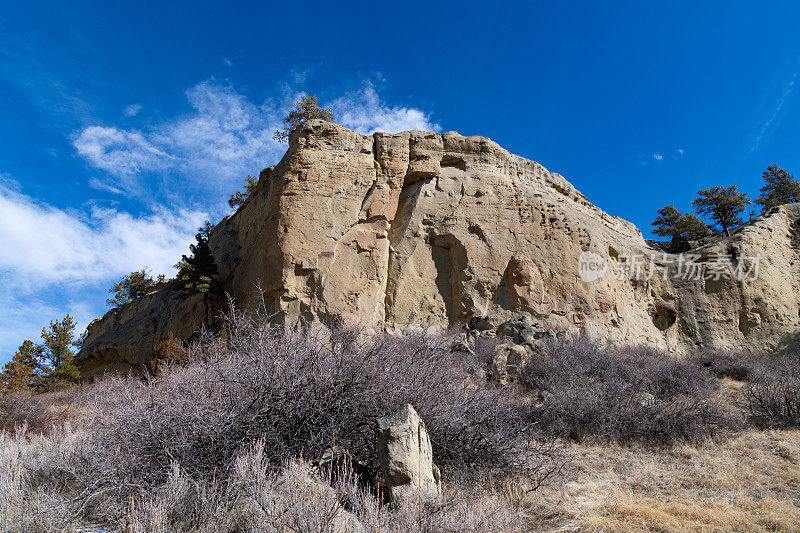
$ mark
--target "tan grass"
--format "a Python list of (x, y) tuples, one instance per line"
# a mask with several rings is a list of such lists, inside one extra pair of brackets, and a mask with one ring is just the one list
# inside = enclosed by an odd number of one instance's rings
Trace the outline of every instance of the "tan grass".
[(574, 463), (563, 485), (544, 488), (530, 497), (526, 502), (534, 518), (534, 529), (562, 531), (658, 531), (663, 532), (800, 531), (800, 430), (759, 432), (749, 431), (727, 440), (709, 441), (700, 446), (681, 445), (668, 449), (651, 449), (640, 446), (621, 446), (610, 444), (569, 444)]

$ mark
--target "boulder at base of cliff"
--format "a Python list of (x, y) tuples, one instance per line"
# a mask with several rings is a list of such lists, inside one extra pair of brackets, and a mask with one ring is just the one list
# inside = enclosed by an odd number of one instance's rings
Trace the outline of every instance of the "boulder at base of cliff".
[(391, 501), (396, 505), (410, 498), (418, 496), (435, 496), (441, 494), (441, 477), (439, 469), (433, 462), (430, 440), (424, 423), (411, 405), (407, 403), (399, 412), (379, 419), (377, 423), (377, 449), (378, 457)]

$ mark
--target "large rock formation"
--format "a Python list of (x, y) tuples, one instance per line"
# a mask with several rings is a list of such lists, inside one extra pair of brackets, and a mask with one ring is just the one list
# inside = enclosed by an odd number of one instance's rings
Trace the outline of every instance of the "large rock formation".
[[(800, 204), (786, 205), (737, 229), (730, 239), (717, 239), (691, 252), (699, 255), (691, 263), (649, 245), (635, 226), (594, 206), (565, 179), (534, 162), (509, 153), (487, 138), (413, 131), (365, 136), (332, 123), (314, 120), (295, 131), (281, 163), (262, 172), (257, 189), (238, 211), (219, 223), (209, 239), (220, 267), (220, 279), (241, 308), (252, 309), (263, 300), (280, 323), (327, 323), (336, 319), (398, 331), (425, 324), (447, 327), (483, 314), (501, 321), (519, 315), (532, 316), (547, 327), (630, 343), (646, 343), (679, 351), (700, 345), (759, 349), (778, 348), (793, 341), (798, 328), (798, 223)], [(200, 299), (179, 300), (170, 284), (118, 311), (112, 311), (91, 325), (78, 361), (86, 373), (143, 363), (169, 331), (185, 339), (203, 323)], [(747, 258), (760, 255), (758, 277), (735, 278), (733, 268), (754, 263)], [(675, 277), (679, 268), (686, 272), (692, 264), (705, 265), (700, 279)], [(640, 280), (614, 273), (641, 269)], [(727, 259), (727, 277), (713, 275)], [(663, 276), (665, 263), (672, 271)]]

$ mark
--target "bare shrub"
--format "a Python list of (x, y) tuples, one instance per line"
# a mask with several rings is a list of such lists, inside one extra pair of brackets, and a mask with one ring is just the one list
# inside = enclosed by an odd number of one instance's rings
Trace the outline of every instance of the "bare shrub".
[(800, 380), (787, 380), (779, 382), (756, 383), (747, 387), (744, 398), (746, 410), (752, 422), (761, 428), (787, 428), (800, 427)]
[(738, 405), (744, 413), (749, 422), (760, 428), (787, 428), (800, 427), (800, 354), (793, 352), (778, 353), (764, 352), (746, 352), (705, 349), (692, 354), (693, 361), (700, 366), (708, 369), (717, 377), (734, 379), (748, 383), (740, 389)]
[(233, 513), (227, 513), (225, 495), (216, 484), (207, 482), (198, 482), (183, 474), (178, 464), (174, 463), (166, 482), (147, 493), (142, 492), (136, 497), (131, 498), (128, 510), (123, 521), (123, 530), (133, 533), (176, 533), (236, 531), (235, 525), (237, 521)]
[(666, 353), (644, 347), (625, 348), (614, 346), (602, 347), (588, 339), (549, 340), (547, 356), (532, 358), (523, 370), (520, 382), (529, 389), (540, 395), (541, 401), (534, 413), (545, 432), (575, 439), (597, 437), (623, 441), (636, 441), (654, 443), (672, 443), (680, 441), (698, 441), (725, 428), (733, 427), (735, 422), (727, 414), (714, 396), (718, 386), (709, 372), (686, 360), (680, 360)]
[(54, 426), (62, 424), (66, 420), (78, 418), (79, 406), (83, 399), (81, 392), (76, 389), (69, 389), (64, 391), (36, 394), (25, 392), (17, 392), (0, 395), (0, 430), (13, 433), (18, 427), (25, 427), (26, 431), (37, 432), (50, 432)]
[(713, 349), (703, 349), (692, 354), (692, 360), (698, 365), (708, 369), (716, 376), (720, 378), (730, 378), (739, 381), (746, 381), (765, 371), (765, 360), (769, 360), (769, 356), (754, 353)]
[[(334, 482), (329, 478), (320, 478), (307, 462), (292, 459), (275, 469), (262, 441), (241, 448), (228, 479), (195, 479), (173, 463), (164, 482), (123, 498), (113, 491), (96, 492), (94, 505), (82, 487), (71, 482), (67, 472), (79, 470), (81, 458), (90, 450), (80, 448), (91, 445), (91, 435), (64, 427), (54, 429), (50, 435), (0, 432), (0, 530), (21, 533), (59, 531), (125, 531), (131, 533), (247, 532), (282, 533), (290, 531), (321, 532), (361, 531), (365, 533), (446, 532), (468, 531), (495, 532), (520, 531), (526, 529), (519, 509), (497, 492), (487, 491), (479, 493), (462, 489), (453, 478), (447, 498), (415, 498), (404, 507), (392, 510), (357, 484), (353, 476), (345, 473)], [(94, 473), (101, 476), (105, 469), (99, 468)]]
[(458, 354), (450, 353), (448, 339), (423, 333), (395, 336), (342, 329), (325, 336), (287, 332), (267, 325), (263, 316), (247, 317), (237, 314), (229, 317), (226, 341), (208, 337), (191, 349), (194, 363), (171, 370), (138, 386), (132, 379), (106, 389), (116, 407), (96, 422), (96, 439), (101, 450), (124, 450), (129, 460), (112, 462), (125, 490), (134, 491), (166, 483), (175, 462), (187, 476), (197, 480), (224, 479), (233, 468), (235, 456), (245, 444), (258, 440), (264, 442), (264, 454), (274, 468), (293, 457), (315, 457), (331, 445), (344, 446), (377, 476), (378, 470), (374, 447), (374, 423), (378, 419), (411, 402), (427, 423), (436, 460), (446, 473), (463, 467), (529, 476), (541, 481), (557, 472), (561, 464), (552, 446), (537, 444), (529, 412), (530, 402), (513, 391), (470, 382)]
[(759, 373), (753, 376), (750, 383), (743, 389), (743, 396), (742, 405), (751, 422), (761, 428), (787, 428), (800, 427), (800, 358), (795, 354), (783, 356), (774, 356), (771, 360), (769, 365), (762, 366)]
[(129, 532), (240, 531), (272, 533), (295, 531), (327, 533), (332, 532), (361, 531), (365, 533), (448, 532), (474, 531), (479, 532), (507, 532), (524, 530), (521, 513), (498, 494), (481, 495), (457, 493), (457, 498), (416, 498), (397, 509), (391, 509), (360, 487), (351, 476), (343, 475), (332, 487), (329, 479), (320, 479), (306, 463), (292, 459), (277, 470), (270, 463), (262, 441), (245, 448), (235, 459), (235, 467), (226, 485), (198, 482), (174, 467), (166, 483), (150, 494), (143, 494), (132, 502), (126, 517), (124, 529)]
[(23, 424), (14, 432), (0, 431), (0, 530), (11, 532), (39, 532), (64, 530), (68, 525), (75, 523), (77, 506), (73, 497), (67, 494), (68, 485), (63, 478), (55, 478), (51, 473), (65, 465), (65, 457), (70, 457), (77, 443), (83, 437), (68, 426), (51, 427), (48, 435), (27, 431)]

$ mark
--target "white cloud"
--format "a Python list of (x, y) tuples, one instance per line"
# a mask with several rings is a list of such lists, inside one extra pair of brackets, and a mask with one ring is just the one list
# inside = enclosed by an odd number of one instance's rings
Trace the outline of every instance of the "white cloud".
[(3, 274), (4, 284), (24, 292), (31, 291), (53, 284), (85, 284), (110, 279), (148, 265), (155, 273), (173, 273), (172, 266), (188, 248), (196, 229), (207, 215), (193, 210), (172, 212), (162, 209), (148, 215), (137, 217), (116, 210), (95, 208), (86, 216), (38, 203), (25, 196), (6, 188), (0, 188), (0, 270)]
[[(155, 172), (170, 177), (172, 186), (179, 180), (180, 188), (195, 187), (218, 192), (220, 188), (229, 189), (236, 186), (243, 177), (277, 161), (287, 148), (273, 139), (274, 132), (282, 127), (281, 119), (288, 111), (293, 101), (302, 93), (293, 89), (294, 85), (286, 85), (281, 96), (257, 106), (230, 86), (210, 80), (196, 85), (185, 92), (193, 112), (169, 119), (146, 130), (137, 130), (95, 125), (82, 130), (73, 142), (78, 153), (94, 166), (107, 172), (119, 181), (113, 184), (105, 182), (108, 186), (121, 188), (129, 192), (142, 193), (144, 175)], [(345, 126), (367, 134), (377, 131), (396, 132), (415, 129), (439, 131), (439, 127), (421, 110), (408, 107), (393, 107), (381, 100), (373, 84), (367, 80), (360, 90), (349, 93), (332, 102), (338, 121)], [(308, 71), (295, 71), (292, 82), (303, 83)]]
[(123, 109), (123, 114), (128, 117), (133, 117), (137, 115), (141, 110), (143, 106), (140, 104), (133, 104)]
[(654, 159), (658, 161), (664, 160), (663, 159), (663, 154), (659, 153), (654, 153), (653, 156)]
[(196, 229), (207, 216), (197, 211), (169, 211), (161, 207), (146, 215), (137, 216), (111, 209), (95, 208), (84, 214), (40, 203), (0, 183), (0, 279), (0, 308), (4, 309), (0, 324), (0, 362), (9, 358), (18, 345), (26, 338), (37, 340), (42, 326), (69, 313), (78, 321), (78, 333), (82, 332), (88, 322), (102, 314), (107, 309), (102, 305), (106, 289), (122, 275), (147, 266), (154, 273), (174, 274), (174, 265), (193, 240)]
[(184, 174), (215, 177), (222, 180), (234, 178), (240, 180), (248, 173), (256, 172), (283, 154), (285, 148), (271, 137), (280, 122), (278, 111), (267, 106), (256, 106), (230, 88), (204, 82), (186, 91), (187, 97), (196, 112), (164, 124), (152, 136), (153, 140), (174, 156), (178, 164), (178, 171)]
[(752, 150), (757, 149), (765, 138), (769, 138), (780, 122), (783, 117), (782, 113), (787, 106), (787, 102), (792, 102), (791, 98), (794, 91), (799, 72), (794, 71), (784, 87), (776, 97), (774, 106), (767, 115), (758, 133), (755, 138)]
[[(118, 180), (112, 184), (104, 181), (108, 186), (124, 188), (127, 192), (142, 193), (146, 186), (143, 177), (153, 173), (172, 178), (167, 180), (167, 185), (179, 184), (184, 192), (188, 186), (217, 191), (220, 185), (233, 186), (246, 174), (256, 172), (281, 155), (285, 149), (271, 138), (279, 118), (278, 111), (267, 106), (256, 106), (229, 87), (210, 82), (203, 82), (187, 90), (186, 95), (194, 111), (157, 124), (147, 131), (127, 130), (114, 127), (92, 126), (83, 129), (73, 143), (78, 153), (94, 166), (107, 172)], [(151, 181), (150, 186), (161, 182)]]
[(95, 166), (118, 176), (127, 176), (149, 171), (164, 170), (170, 166), (172, 158), (167, 154), (154, 145), (139, 132), (122, 130), (112, 127), (91, 126), (84, 129), (78, 138), (74, 141), (74, 145), (80, 155), (87, 159)]
[(98, 190), (109, 192), (113, 194), (124, 194), (124, 191), (107, 183), (104, 181), (96, 177), (92, 177), (87, 184), (92, 188)]
[(337, 115), (337, 119), (342, 125), (366, 134), (370, 134), (379, 131), (391, 133), (412, 130), (437, 131), (441, 129), (439, 125), (431, 121), (428, 115), (419, 109), (406, 107), (391, 107), (380, 99), (371, 81), (365, 81), (360, 91), (350, 93), (334, 101), (334, 110)]
[(231, 67), (233, 66), (233, 63), (229, 58), (225, 57), (223, 58), (223, 62), (226, 66)]

